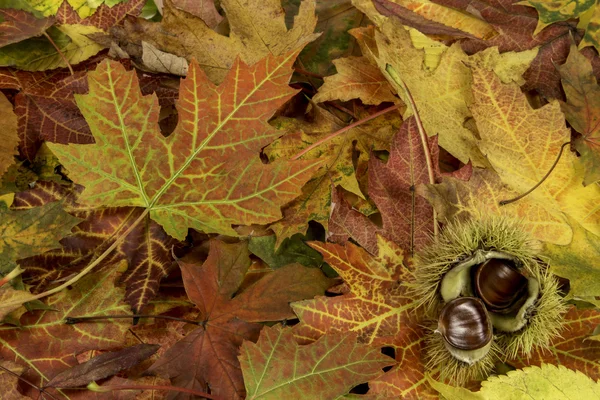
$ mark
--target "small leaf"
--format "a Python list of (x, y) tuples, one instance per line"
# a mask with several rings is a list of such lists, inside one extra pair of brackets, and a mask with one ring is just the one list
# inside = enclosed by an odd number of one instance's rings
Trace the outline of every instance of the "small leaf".
[(240, 359), (248, 399), (315, 398), (324, 399), (335, 398), (348, 393), (352, 387), (381, 375), (382, 368), (395, 364), (394, 360), (382, 354), (378, 348), (356, 343), (356, 334), (328, 334), (313, 343), (301, 346), (295, 340), (291, 328), (283, 328), (279, 325), (275, 327), (264, 327), (257, 344), (246, 341), (242, 344)]
[(123, 370), (128, 369), (138, 364), (154, 354), (160, 347), (159, 345), (145, 344), (140, 344), (117, 351), (104, 353), (97, 356), (84, 363), (79, 364), (61, 372), (52, 378), (44, 387), (67, 388), (85, 386), (90, 382), (106, 378), (115, 374)]
[(176, 56), (172, 54), (166, 53), (159, 50), (151, 44), (142, 41), (142, 46), (143, 50), (142, 59), (145, 68), (147, 68), (150, 72), (163, 73), (167, 73), (175, 75), (184, 76), (187, 74), (188, 68), (188, 63), (185, 58)]

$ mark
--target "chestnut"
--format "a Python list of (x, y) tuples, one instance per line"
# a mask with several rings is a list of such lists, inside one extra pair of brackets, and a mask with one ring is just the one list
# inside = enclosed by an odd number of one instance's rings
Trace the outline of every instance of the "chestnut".
[(508, 314), (517, 311), (523, 304), (527, 298), (528, 290), (528, 279), (519, 271), (511, 260), (505, 259), (492, 258), (481, 264), (472, 267), (471, 272), (472, 289), (475, 296), (479, 297), (485, 304), (487, 309), (492, 312), (503, 314)]
[(438, 321), (438, 329), (435, 331), (442, 335), (447, 349), (452, 353), (454, 357), (469, 364), (473, 363), (484, 357), (490, 349), (493, 338), (493, 327), (484, 303), (480, 299), (473, 297), (459, 297), (447, 303), (441, 311)]

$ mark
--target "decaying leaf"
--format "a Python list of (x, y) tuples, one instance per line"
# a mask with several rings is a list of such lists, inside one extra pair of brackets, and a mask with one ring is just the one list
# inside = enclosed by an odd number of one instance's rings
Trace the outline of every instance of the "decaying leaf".
[(78, 104), (90, 126), (96, 143), (92, 145), (62, 145), (50, 143), (50, 147), (67, 169), (71, 178), (85, 185), (80, 201), (91, 206), (144, 206), (150, 213), (151, 218), (163, 226), (168, 234), (180, 240), (184, 240), (189, 227), (204, 231), (236, 235), (231, 224), (269, 223), (281, 217), (280, 206), (299, 195), (299, 187), (311, 177), (320, 162), (308, 161), (280, 161), (266, 165), (261, 162), (257, 152), (278, 133), (266, 123), (277, 107), (290, 98), (293, 92), (287, 85), (291, 65), (297, 54), (291, 53), (278, 58), (269, 57), (251, 67), (239, 61), (230, 71), (225, 82), (218, 87), (211, 83), (196, 63), (192, 63), (187, 78), (182, 81), (178, 106), (179, 122), (174, 132), (167, 139), (161, 134), (158, 125), (159, 108), (156, 96), (142, 96), (135, 73), (126, 71), (119, 63), (103, 62), (95, 72), (88, 74), (90, 94), (77, 97)]
[(143, 66), (151, 72), (163, 73), (167, 73), (175, 75), (184, 76), (187, 74), (188, 68), (188, 64), (185, 58), (176, 56), (160, 51), (150, 44), (142, 42), (143, 53), (142, 56)]
[(306, 0), (302, 2), (298, 15), (295, 16), (293, 28), (287, 30), (284, 19), (285, 15), (280, 0), (253, 0), (242, 3), (231, 0), (224, 0), (220, 2), (226, 13), (231, 30), (228, 37), (214, 31), (201, 19), (175, 7), (171, 1), (165, 1), (162, 20), (159, 24), (141, 19), (125, 21), (126, 40), (140, 45), (142, 40), (152, 44), (159, 50), (185, 58), (190, 62), (194, 57), (212, 82), (219, 83), (224, 80), (228, 70), (233, 66), (237, 57), (250, 66), (269, 55), (280, 57), (300, 49), (319, 35), (313, 32), (316, 22), (314, 12), (316, 0)]
[(570, 125), (583, 136), (574, 140), (574, 146), (580, 154), (585, 170), (584, 185), (588, 185), (600, 180), (600, 129), (598, 125), (600, 121), (600, 89), (590, 63), (577, 49), (573, 43), (566, 63), (558, 68), (560, 73), (563, 87), (567, 96), (567, 103), (560, 103)]
[(0, 360), (0, 366), (7, 369), (17, 375), (12, 374), (0, 368), (0, 385), (3, 391), (3, 395), (6, 399), (13, 400), (28, 400), (29, 398), (21, 394), (18, 389), (19, 381), (19, 376), (24, 372), (25, 368), (13, 362), (5, 360)]
[(140, 12), (145, 2), (144, 0), (128, 0), (115, 4), (115, 0), (110, 0), (110, 5), (106, 3), (102, 3), (91, 16), (87, 17), (80, 16), (72, 4), (68, 1), (57, 1), (59, 5), (55, 18), (61, 24), (77, 24), (96, 27), (103, 30), (107, 30), (111, 27), (121, 23), (127, 15), (138, 15)]
[(297, 264), (292, 264), (274, 271), (239, 293), (238, 290), (251, 263), (246, 243), (228, 244), (218, 241), (211, 241), (208, 259), (202, 264), (191, 255), (178, 261), (181, 268), (187, 294), (201, 312), (198, 319), (203, 325), (190, 333), (172, 347), (151, 367), (150, 372), (171, 378), (172, 385), (205, 391), (210, 387), (211, 393), (224, 398), (238, 399), (244, 397), (244, 385), (237, 356), (243, 340), (255, 341), (261, 328), (260, 321), (277, 321), (294, 316), (288, 302), (320, 295), (329, 285), (329, 281), (317, 268), (307, 268)]
[(101, 354), (84, 363), (79, 364), (61, 372), (55, 376), (45, 385), (46, 387), (67, 388), (85, 386), (91, 382), (109, 377), (121, 371), (132, 367), (151, 356), (159, 349), (160, 345), (144, 344), (140, 344), (120, 350)]
[(315, 398), (335, 398), (347, 394), (352, 387), (365, 382), (382, 374), (382, 368), (394, 364), (394, 360), (381, 353), (378, 348), (356, 343), (356, 335), (349, 334), (327, 335), (310, 344), (300, 346), (295, 340), (291, 328), (276, 327), (264, 327), (256, 344), (246, 341), (242, 344), (240, 359), (248, 399)]

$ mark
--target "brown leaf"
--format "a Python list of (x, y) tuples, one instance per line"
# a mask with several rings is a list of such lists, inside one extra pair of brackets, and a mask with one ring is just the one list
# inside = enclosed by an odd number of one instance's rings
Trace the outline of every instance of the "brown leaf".
[(120, 2), (110, 7), (104, 3), (99, 6), (92, 15), (86, 18), (81, 18), (78, 13), (74, 10), (69, 1), (63, 1), (58, 10), (56, 16), (57, 22), (61, 24), (76, 24), (88, 26), (94, 26), (106, 31), (113, 26), (120, 24), (127, 15), (138, 15), (145, 3), (145, 0), (129, 0), (124, 2)]
[[(62, 248), (21, 260), (19, 265), (26, 270), (24, 275), (30, 285), (34, 286), (35, 291), (41, 291), (50, 283), (78, 272), (113, 243), (116, 237), (133, 223), (141, 213), (141, 209), (130, 207), (101, 208), (97, 209), (85, 206), (77, 203), (77, 191), (68, 189), (56, 183), (48, 182), (38, 182), (34, 188), (16, 195), (12, 208), (19, 209), (34, 209), (49, 202), (65, 199), (67, 212), (83, 220), (80, 224), (75, 227), (71, 236), (61, 241)], [(99, 265), (98, 269), (124, 260), (128, 261), (129, 267), (121, 280), (127, 286), (126, 299), (135, 312), (140, 312), (147, 303), (156, 295), (160, 281), (174, 266), (171, 256), (171, 248), (175, 243), (158, 224), (147, 218), (132, 231), (126, 240)]]
[[(178, 261), (181, 268), (185, 287), (189, 297), (199, 309), (203, 327), (197, 328), (173, 346), (150, 368), (149, 372), (169, 377), (173, 385), (203, 391), (210, 390), (212, 394), (225, 398), (244, 398), (244, 389), (241, 371), (237, 357), (243, 340), (256, 341), (261, 325), (251, 322), (279, 320), (294, 317), (288, 302), (300, 299), (309, 298), (321, 293), (329, 286), (329, 280), (317, 269), (294, 264), (279, 269), (267, 275), (240, 293), (236, 294), (251, 263), (246, 243), (227, 244), (214, 240), (210, 242), (209, 258), (200, 266), (196, 259), (197, 255), (191, 254)], [(179, 399), (190, 398), (186, 395), (180, 394), (173, 398)]]
[(37, 18), (32, 14), (26, 11), (7, 8), (0, 9), (0, 38), (0, 47), (19, 42), (28, 38), (42, 35), (48, 28), (54, 24), (55, 20), (53, 17), (45, 18)]
[(13, 106), (4, 95), (5, 94), (0, 93), (0, 176), (2, 176), (15, 161), (15, 156), (18, 155), (17, 148), (18, 143), (17, 124), (17, 118), (13, 110)]
[(152, 355), (161, 347), (159, 345), (143, 344), (140, 344), (117, 351), (104, 353), (99, 355), (84, 363), (79, 364), (61, 372), (52, 378), (44, 387), (67, 388), (85, 386), (91, 382), (109, 377), (123, 370), (131, 368)]
[(173, 0), (173, 4), (178, 8), (196, 16), (203, 20), (209, 28), (214, 29), (224, 18), (218, 13), (213, 0)]
[(0, 385), (2, 392), (2, 396), (3, 400), (29, 400), (30, 398), (21, 394), (18, 389), (19, 382), (18, 376), (24, 372), (25, 368), (13, 362), (5, 360), (0, 360), (0, 366), (7, 369), (17, 375), (12, 374), (0, 368)]

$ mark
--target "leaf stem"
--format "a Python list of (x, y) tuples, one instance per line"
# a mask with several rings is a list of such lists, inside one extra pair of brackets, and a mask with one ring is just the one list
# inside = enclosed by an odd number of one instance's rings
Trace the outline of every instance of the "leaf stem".
[(66, 64), (69, 70), (71, 75), (75, 75), (72, 67), (67, 59), (60, 49), (49, 35), (45, 32), (43, 34), (49, 41)]
[(2, 286), (11, 280), (15, 278), (24, 272), (25, 270), (23, 269), (19, 266), (15, 267), (10, 273), (0, 279), (0, 287)]
[(394, 105), (353, 123), (339, 130), (316, 142), (301, 151), (291, 158), (291, 160), (296, 160), (305, 154), (324, 143), (334, 138), (351, 129), (364, 123), (380, 116), (391, 111), (398, 109), (401, 106), (397, 105)]
[(182, 393), (192, 394), (197, 396), (201, 396), (208, 399), (216, 400), (220, 400), (223, 398), (196, 390), (173, 386), (159, 385), (108, 385), (106, 386), (99, 386), (93, 391), (103, 392), (123, 390), (159, 390), (174, 391)]
[(507, 200), (503, 200), (499, 202), (499, 205), (502, 206), (515, 202), (523, 198), (532, 192), (542, 184), (550, 175), (560, 160), (563, 152), (564, 148), (571, 143), (570, 140), (569, 142), (563, 143), (561, 147), (558, 155), (551, 167), (542, 179), (534, 186), (530, 189), (524, 193), (514, 198)]
[[(147, 208), (144, 211), (123, 234), (116, 238), (112, 245), (110, 246), (97, 258), (76, 275), (61, 285), (52, 289), (39, 294), (30, 299), (29, 301), (40, 299), (61, 291), (77, 282), (94, 268), (112, 252), (117, 246), (121, 244), (124, 240), (137, 226), (146, 216), (151, 209)], [(22, 301), (14, 301), (4, 304), (4, 307), (8, 307), (21, 305)]]
[[(414, 99), (409, 89), (391, 64), (386, 64), (386, 71), (388, 74), (397, 85), (403, 88), (406, 94), (413, 112), (421, 140), (426, 162), (428, 172), (429, 182), (431, 184), (435, 184), (435, 180), (434, 169), (427, 138), (428, 138), (421, 119)], [(433, 212), (433, 223), (434, 237), (438, 237), (439, 230), (436, 211), (434, 207)]]
[(146, 314), (125, 314), (121, 315), (114, 315), (92, 316), (68, 317), (65, 318), (65, 324), (75, 324), (83, 322), (91, 322), (95, 321), (108, 319), (139, 318), (148, 318), (163, 319), (183, 322), (191, 324), (203, 326), (205, 324), (204, 321), (195, 321), (169, 316)]

